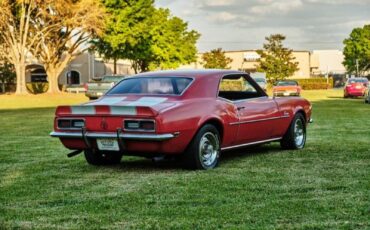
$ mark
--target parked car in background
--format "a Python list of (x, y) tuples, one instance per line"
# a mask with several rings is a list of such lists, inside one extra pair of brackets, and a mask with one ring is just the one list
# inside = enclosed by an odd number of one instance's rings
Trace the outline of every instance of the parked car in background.
[(110, 89), (116, 84), (127, 76), (123, 75), (107, 75), (102, 77), (100, 81), (88, 82), (90, 83), (85, 84), (85, 88), (86, 90), (85, 94), (90, 100), (97, 99), (102, 96)]
[(273, 96), (300, 96), (302, 88), (298, 85), (298, 82), (293, 80), (280, 80), (282, 81), (278, 81), (273, 88)]
[(265, 92), (267, 89), (267, 85), (266, 74), (264, 73), (258, 72), (254, 72), (256, 73), (251, 73), (250, 75)]
[(349, 78), (346, 83), (344, 89), (344, 98), (364, 96), (366, 91), (369, 84), (369, 83), (367, 78)]
[(260, 87), (265, 91), (267, 90), (267, 82), (266, 78), (262, 77), (255, 77), (253, 78)]
[(283, 149), (303, 149), (306, 139), (306, 126), (311, 120), (311, 104), (303, 98), (270, 98), (249, 75), (243, 72), (227, 70), (192, 70), (188, 71), (166, 71), (143, 73), (123, 80), (117, 84), (100, 99), (76, 106), (59, 106), (56, 110), (56, 116), (54, 122), (54, 131), (49, 135), (59, 138), (65, 147), (74, 151), (69, 156), (76, 155), (84, 151), (86, 161), (90, 164), (95, 165), (112, 164), (119, 163), (123, 155), (136, 155), (150, 158), (161, 157), (171, 157), (180, 159), (186, 166), (195, 169), (210, 169), (217, 166), (221, 151), (252, 145), (278, 141)]
[(370, 84), (369, 83), (366, 91), (365, 94), (365, 103), (370, 103)]

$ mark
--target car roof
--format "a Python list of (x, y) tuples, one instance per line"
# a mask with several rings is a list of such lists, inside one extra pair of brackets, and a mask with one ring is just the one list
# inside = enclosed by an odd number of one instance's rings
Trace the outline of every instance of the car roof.
[(149, 72), (142, 73), (132, 76), (135, 77), (164, 76), (174, 76), (195, 77), (199, 77), (212, 75), (216, 75), (237, 74), (247, 74), (244, 72), (232, 70), (214, 69), (196, 69), (198, 70), (192, 69), (188, 69), (190, 70), (168, 70)]

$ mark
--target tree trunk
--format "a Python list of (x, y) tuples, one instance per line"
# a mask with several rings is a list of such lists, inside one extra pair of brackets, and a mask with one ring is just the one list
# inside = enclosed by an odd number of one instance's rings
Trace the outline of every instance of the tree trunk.
[(58, 80), (59, 76), (62, 71), (57, 68), (50, 67), (46, 67), (45, 70), (47, 74), (48, 79), (49, 87), (47, 91), (47, 93), (61, 93), (60, 88), (59, 90)]
[(114, 67), (113, 74), (116, 75), (117, 73), (117, 58), (115, 57), (114, 56), (113, 61)]
[(16, 74), (16, 90), (15, 94), (20, 95), (25, 94), (29, 94), (29, 93), (26, 86), (26, 78), (25, 74), (26, 72), (25, 63), (20, 63), (16, 65), (15, 64)]

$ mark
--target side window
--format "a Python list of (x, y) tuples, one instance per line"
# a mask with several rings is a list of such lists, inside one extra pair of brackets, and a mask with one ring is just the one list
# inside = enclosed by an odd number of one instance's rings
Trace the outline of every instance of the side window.
[(224, 76), (221, 81), (219, 85), (219, 92), (218, 96), (232, 101), (242, 100), (247, 99), (265, 96), (260, 92), (256, 88), (251, 81), (251, 79), (246, 76), (240, 75), (231, 75), (227, 76)]

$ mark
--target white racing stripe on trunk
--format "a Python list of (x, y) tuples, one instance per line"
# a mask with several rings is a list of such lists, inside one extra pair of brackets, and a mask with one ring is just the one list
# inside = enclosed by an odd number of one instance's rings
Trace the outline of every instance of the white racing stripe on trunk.
[(136, 107), (134, 106), (110, 106), (110, 114), (113, 115), (137, 115)]
[(105, 97), (103, 98), (98, 101), (90, 103), (89, 105), (113, 105), (125, 100), (127, 98), (125, 97)]
[(71, 106), (71, 110), (72, 114), (87, 115), (94, 115), (96, 114), (95, 107), (93, 106)]
[(143, 97), (135, 101), (128, 104), (130, 106), (151, 106), (159, 104), (167, 100), (169, 98), (157, 97)]

